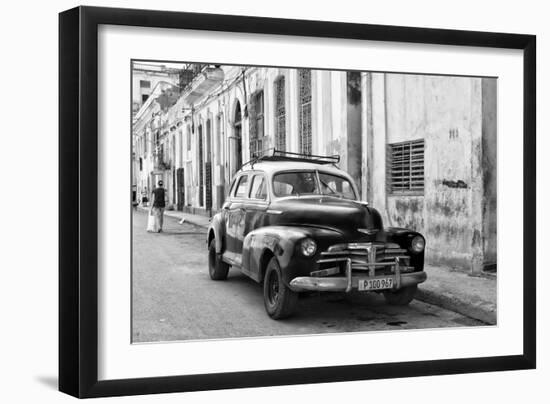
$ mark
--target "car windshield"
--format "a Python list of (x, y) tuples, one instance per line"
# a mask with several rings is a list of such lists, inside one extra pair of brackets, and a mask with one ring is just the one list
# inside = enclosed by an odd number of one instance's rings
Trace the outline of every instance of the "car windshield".
[(285, 172), (274, 175), (273, 182), (274, 194), (279, 197), (289, 196), (312, 195), (330, 195), (342, 198), (355, 200), (356, 196), (353, 187), (349, 181), (343, 177), (326, 173), (314, 171), (297, 171), (295, 172)]

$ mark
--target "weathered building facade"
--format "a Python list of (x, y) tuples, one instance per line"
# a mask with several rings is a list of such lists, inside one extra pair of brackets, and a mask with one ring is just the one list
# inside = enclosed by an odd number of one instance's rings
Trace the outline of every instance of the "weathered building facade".
[(210, 215), (221, 207), (233, 175), (254, 153), (270, 148), (310, 154), (340, 154), (340, 166), (354, 177), (361, 191), (361, 196), (381, 212), (388, 226), (407, 226), (427, 235), (427, 261), (477, 272), (496, 263), (496, 79), (479, 78), (232, 66), (201, 66), (186, 85), (165, 87), (156, 93), (136, 114), (133, 127), (134, 163), (138, 194), (146, 194), (159, 178), (164, 179), (171, 207), (193, 213)]

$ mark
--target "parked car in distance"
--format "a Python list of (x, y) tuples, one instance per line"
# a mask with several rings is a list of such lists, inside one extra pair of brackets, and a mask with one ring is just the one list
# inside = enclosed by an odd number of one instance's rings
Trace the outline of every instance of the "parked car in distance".
[(234, 177), (226, 200), (220, 212), (213, 217), (207, 235), (209, 275), (214, 281), (227, 279), (229, 267), (236, 268), (262, 285), (265, 309), (272, 319), (281, 319), (290, 316), (295, 309), (299, 291), (348, 292), (353, 290), (383, 293), (389, 304), (407, 305), (414, 297), (418, 284), (426, 280), (424, 269), (425, 238), (418, 232), (402, 228), (384, 228), (379, 212), (360, 200), (356, 185), (347, 173), (337, 168), (339, 156), (316, 156), (277, 151), (272, 149), (243, 166)]

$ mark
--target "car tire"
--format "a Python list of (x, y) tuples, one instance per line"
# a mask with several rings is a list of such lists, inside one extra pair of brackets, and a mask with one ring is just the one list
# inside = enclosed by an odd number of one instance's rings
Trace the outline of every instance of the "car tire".
[(229, 265), (221, 260), (221, 255), (217, 254), (215, 244), (215, 239), (212, 239), (209, 245), (208, 254), (208, 259), (209, 275), (212, 280), (223, 280), (227, 279), (229, 269)]
[(413, 300), (417, 290), (417, 285), (413, 285), (411, 286), (407, 286), (400, 289), (396, 291), (384, 291), (384, 296), (386, 300), (390, 305), (403, 306), (407, 305)]
[(298, 298), (298, 293), (294, 292), (286, 285), (284, 283), (281, 270), (278, 261), (276, 257), (272, 257), (267, 266), (264, 278), (263, 291), (265, 308), (269, 316), (273, 319), (277, 320), (289, 317), (295, 310)]

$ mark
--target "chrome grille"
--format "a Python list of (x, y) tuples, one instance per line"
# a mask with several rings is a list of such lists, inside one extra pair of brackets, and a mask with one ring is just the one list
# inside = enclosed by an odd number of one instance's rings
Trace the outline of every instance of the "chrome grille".
[(399, 245), (392, 243), (349, 243), (330, 246), (327, 251), (321, 252), (321, 258), (317, 262), (321, 270), (336, 267), (340, 267), (340, 273), (344, 272), (346, 262), (350, 259), (351, 263), (352, 272), (360, 272), (364, 274), (367, 271), (369, 276), (395, 273), (395, 263), (399, 262), (399, 271), (404, 272), (413, 271), (415, 268), (410, 266), (410, 258), (407, 254), (407, 250), (399, 247)]

